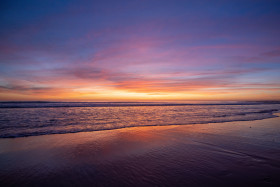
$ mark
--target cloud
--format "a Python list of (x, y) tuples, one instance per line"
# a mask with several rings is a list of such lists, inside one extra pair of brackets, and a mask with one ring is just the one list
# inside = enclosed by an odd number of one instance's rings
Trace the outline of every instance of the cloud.
[(143, 93), (151, 95), (163, 95), (194, 92), (201, 93), (237, 93), (243, 90), (257, 90), (261, 91), (278, 88), (280, 84), (278, 80), (272, 80), (272, 76), (277, 77), (280, 57), (278, 34), (280, 30), (278, 22), (279, 12), (273, 2), (233, 2), (229, 3), (205, 2), (206, 7), (197, 2), (171, 1), (165, 1), (159, 6), (154, 2), (128, 2), (124, 3), (116, 2), (107, 3), (95, 2), (82, 3), (77, 7), (70, 3), (48, 3), (22, 6), (12, 3), (10, 8), (0, 13), (14, 16), (3, 16), (0, 39), (0, 57), (1, 73), (0, 78), (1, 92), (44, 95), (64, 94), (70, 97), (69, 93), (79, 97), (79, 94), (109, 94), (114, 92), (127, 93)]
[[(126, 90), (136, 92), (145, 92), (149, 93), (158, 92), (179, 92), (194, 90), (200, 90), (214, 88), (228, 87), (243, 86), (236, 83), (236, 79), (243, 75), (265, 71), (268, 70), (259, 68), (253, 69), (218, 70), (193, 72), (187, 73), (183, 71), (179, 72), (167, 72), (161, 73), (159, 72), (155, 75), (149, 73), (145, 74), (118, 72), (111, 70), (87, 67), (80, 68), (76, 67), (74, 68), (66, 68), (51, 70), (48, 72), (34, 72), (32, 73), (24, 72), (31, 76), (29, 80), (38, 80), (30, 84), (32, 85), (41, 84), (46, 85), (50, 85), (58, 87), (62, 86), (69, 89), (86, 88), (101, 86), (105, 89)], [(18, 90), (18, 89), (25, 90), (35, 90), (43, 87), (34, 88), (30, 87), (10, 86), (5, 88), (8, 88)], [(39, 74), (48, 75), (47, 77), (41, 76)], [(264, 85), (260, 85), (258, 86), (264, 87)], [(34, 77), (35, 73), (38, 75)]]
[(280, 50), (272, 50), (274, 51), (269, 51), (261, 54), (261, 56), (268, 57), (280, 57)]

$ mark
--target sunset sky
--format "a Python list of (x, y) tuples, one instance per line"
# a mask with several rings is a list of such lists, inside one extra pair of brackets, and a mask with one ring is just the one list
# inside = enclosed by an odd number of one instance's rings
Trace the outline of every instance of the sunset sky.
[(132, 101), (219, 100), (280, 100), (280, 1), (274, 0), (231, 1), (221, 0), (217, 1), (159, 0), (115, 0), (85, 1), (79, 0), (51, 1), (8, 0), (0, 2), (0, 101), (44, 100), (49, 101)]

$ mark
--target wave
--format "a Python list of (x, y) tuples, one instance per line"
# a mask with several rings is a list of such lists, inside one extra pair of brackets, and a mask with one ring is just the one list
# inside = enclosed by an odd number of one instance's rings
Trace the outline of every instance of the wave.
[(38, 136), (42, 135), (61, 134), (75, 133), (84, 132), (92, 132), (96, 131), (113, 130), (127, 128), (139, 127), (158, 126), (163, 126), (184, 125), (192, 125), (199, 124), (220, 123), (228, 122), (241, 121), (249, 121), (260, 120), (277, 117), (279, 116), (273, 115), (273, 112), (279, 111), (275, 109), (272, 110), (264, 110), (257, 112), (253, 112), (245, 114), (245, 115), (257, 113), (262, 114), (267, 114), (265, 115), (259, 116), (255, 116), (250, 118), (226, 119), (219, 119), (211, 120), (204, 122), (195, 122), (191, 123), (173, 124), (175, 123), (170, 124), (144, 125), (139, 126), (139, 125), (120, 126), (108, 128), (104, 127), (103, 129), (102, 127), (97, 129), (93, 128), (81, 129), (74, 129), (76, 128), (65, 130), (49, 130), (43, 131), (29, 132), (9, 133), (0, 135), (0, 138), (17, 138), (21, 137)]
[[(149, 126), (184, 125), (210, 123), (218, 123), (234, 121), (246, 121), (257, 120), (275, 117), (273, 114), (280, 110), (280, 104), (276, 103), (270, 104), (266, 102), (233, 102), (199, 103), (184, 103), (150, 102), (2, 102), (0, 105), (0, 138), (5, 138), (31, 136), (50, 134), (60, 134), (80, 132), (85, 132), (116, 129), (132, 127)], [(155, 106), (153, 107), (141, 107), (143, 106)]]
[(32, 101), (30, 102), (0, 102), (0, 108), (48, 108), (79, 107), (124, 107), (145, 106), (210, 106), (237, 105), (254, 105), (275, 104), (280, 104), (280, 101), (258, 101), (236, 102), (206, 102), (190, 103), (186, 103), (164, 102), (58, 102), (36, 101)]
[(219, 115), (215, 115), (215, 117), (221, 117), (236, 116), (242, 116), (252, 114), (262, 114), (267, 113), (271, 114), (275, 112), (278, 112), (278, 109), (270, 109), (268, 110), (264, 110), (249, 112), (242, 112), (234, 114), (229, 114)]

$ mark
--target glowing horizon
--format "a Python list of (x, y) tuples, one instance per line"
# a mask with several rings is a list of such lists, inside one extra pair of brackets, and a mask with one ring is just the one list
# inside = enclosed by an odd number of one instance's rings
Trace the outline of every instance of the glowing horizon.
[(207, 1), (128, 1), (99, 1), (72, 1), (40, 2), (34, 1), (24, 2), (10, 1), (3, 3), (1, 14), (0, 51), (0, 101), (28, 101), (35, 100), (58, 101), (164, 101), (199, 100), (280, 100), (280, 27), (279, 23), (280, 17), (279, 3), (275, 1), (237, 1), (233, 2)]

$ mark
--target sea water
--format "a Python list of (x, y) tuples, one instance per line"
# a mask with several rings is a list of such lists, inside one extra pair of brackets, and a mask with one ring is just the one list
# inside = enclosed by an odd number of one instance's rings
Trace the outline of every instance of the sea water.
[(0, 138), (31, 136), (49, 134), (58, 134), (107, 130), (132, 127), (151, 126), (178, 125), (183, 125), (209, 123), (256, 120), (274, 117), (273, 113), (280, 111), (280, 104), (277, 102), (214, 102), (192, 103), (142, 102), (0, 102)]

